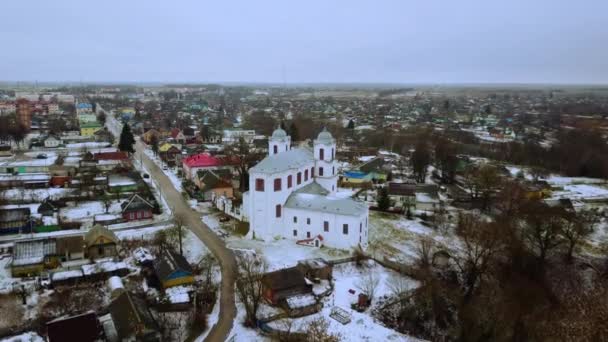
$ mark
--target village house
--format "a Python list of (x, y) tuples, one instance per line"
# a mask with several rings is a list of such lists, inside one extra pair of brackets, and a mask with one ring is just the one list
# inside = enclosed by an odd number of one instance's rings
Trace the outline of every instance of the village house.
[(0, 145), (0, 157), (9, 157), (13, 155), (12, 148), (10, 145)]
[(166, 142), (159, 146), (158, 151), (159, 156), (165, 163), (171, 167), (174, 167), (177, 163), (178, 156), (182, 155), (181, 154), (181, 149), (174, 144), (171, 144)]
[(126, 291), (117, 296), (110, 304), (109, 309), (111, 317), (117, 332), (118, 338), (123, 341), (161, 342), (161, 337), (158, 326), (144, 300)]
[(147, 144), (151, 144), (154, 139), (156, 139), (157, 143), (161, 138), (162, 137), (161, 133), (158, 130), (154, 129), (151, 129), (147, 131), (142, 135), (142, 140)]
[(31, 214), (29, 206), (25, 208), (16, 208), (0, 209), (0, 234), (8, 234), (27, 233), (31, 232), (32, 227), (32, 223), (30, 217)]
[(80, 125), (80, 135), (82, 136), (93, 137), (95, 133), (101, 129), (102, 129), (102, 125), (100, 123), (96, 122), (88, 122)]
[(178, 129), (179, 128), (175, 128), (171, 130), (170, 135), (171, 139), (177, 143), (180, 144), (185, 145), (186, 143), (187, 138), (186, 137), (182, 130)]
[(49, 148), (54, 148), (59, 147), (62, 143), (61, 139), (53, 135), (50, 135), (45, 138), (43, 138), (44, 143), (44, 147)]
[(219, 196), (223, 196), (227, 198), (233, 198), (233, 186), (226, 180), (226, 176), (230, 176), (228, 171), (228, 175), (217, 172), (222, 170), (213, 171), (209, 170), (207, 171), (199, 171), (194, 182), (200, 190), (202, 194), (202, 201), (209, 201)]
[(387, 191), (390, 199), (391, 206), (398, 210), (407, 210), (411, 208), (415, 208), (416, 204), (416, 184), (408, 183), (404, 183), (390, 182), (387, 187)]
[(154, 267), (155, 273), (163, 289), (166, 289), (175, 286), (194, 284), (194, 277), (192, 268), (183, 256), (170, 250), (163, 250), (159, 258), (155, 259)]
[(154, 205), (137, 194), (133, 194), (132, 196), (121, 204), (121, 208), (122, 216), (125, 221), (132, 221), (152, 218), (153, 216)]
[(87, 258), (91, 259), (95, 259), (111, 257), (115, 257), (118, 252), (118, 248), (119, 240), (115, 234), (110, 230), (100, 225), (95, 225), (84, 235), (85, 245), (85, 253)]
[(40, 173), (1, 174), (0, 175), (0, 188), (17, 188), (21, 187), (26, 188), (47, 188), (51, 180), (51, 176), (45, 172), (44, 173), (40, 172)]
[(94, 342), (102, 340), (103, 336), (103, 330), (95, 312), (91, 312), (64, 318), (59, 318), (46, 323), (46, 327), (48, 342)]
[(111, 132), (106, 128), (108, 127), (103, 127), (103, 128), (99, 130), (94, 133), (94, 140), (97, 142), (113, 142), (114, 138), (114, 137)]
[(291, 267), (267, 273), (263, 275), (262, 279), (263, 291), (263, 295), (266, 301), (273, 305), (278, 305), (283, 301), (290, 297), (312, 293), (312, 287), (307, 282), (301, 270), (297, 267)]
[(58, 259), (56, 256), (56, 243), (55, 239), (34, 239), (15, 242), (13, 249), (13, 259), (11, 265), (11, 273), (13, 277), (24, 277), (37, 275), (45, 269), (58, 267), (59, 263)]
[(226, 168), (221, 160), (207, 153), (200, 153), (187, 157), (182, 160), (182, 164), (185, 178), (193, 181), (197, 174), (198, 170), (215, 170), (223, 168)]
[(333, 266), (325, 260), (321, 258), (315, 258), (298, 261), (296, 268), (297, 267), (301, 271), (305, 278), (312, 280), (319, 279), (328, 280), (332, 279), (333, 270)]
[(256, 134), (254, 130), (234, 129), (223, 129), (222, 143), (227, 144), (232, 144), (238, 142), (242, 137), (247, 144), (251, 144), (255, 138)]

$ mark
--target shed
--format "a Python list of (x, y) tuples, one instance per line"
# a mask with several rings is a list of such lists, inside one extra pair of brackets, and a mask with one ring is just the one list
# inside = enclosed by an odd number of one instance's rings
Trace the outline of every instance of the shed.
[(102, 337), (102, 328), (94, 312), (90, 312), (83, 314), (54, 320), (46, 323), (46, 328), (49, 342), (92, 342), (99, 341)]
[(193, 271), (189, 263), (182, 255), (169, 250), (164, 250), (160, 257), (156, 261), (154, 264), (154, 270), (163, 288), (167, 288), (180, 285), (188, 285), (194, 283)]
[(304, 275), (300, 269), (296, 266), (267, 273), (262, 276), (262, 282), (264, 289), (264, 296), (267, 301), (275, 305), (279, 303), (280, 301), (292, 296), (307, 294), (312, 292), (312, 288), (306, 281)]

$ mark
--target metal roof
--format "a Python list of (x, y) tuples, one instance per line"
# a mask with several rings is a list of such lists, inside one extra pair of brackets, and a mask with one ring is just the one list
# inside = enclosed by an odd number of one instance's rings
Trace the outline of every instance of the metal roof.
[(296, 148), (276, 154), (268, 156), (261, 161), (256, 165), (250, 169), (250, 173), (277, 173), (292, 169), (297, 169), (304, 166), (311, 165), (314, 163), (314, 157), (311, 151), (305, 148)]
[(288, 198), (285, 204), (284, 208), (301, 209), (322, 212), (341, 215), (355, 216), (359, 216), (367, 210), (367, 205), (361, 202), (356, 201), (351, 198), (341, 198), (329, 195), (326, 195), (327, 191), (324, 193), (318, 189), (322, 187), (315, 182), (292, 193)]

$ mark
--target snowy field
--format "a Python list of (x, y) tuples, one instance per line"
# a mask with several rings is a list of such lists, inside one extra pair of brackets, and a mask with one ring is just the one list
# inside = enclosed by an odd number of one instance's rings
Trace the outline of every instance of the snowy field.
[(608, 199), (608, 190), (604, 187), (596, 185), (584, 184), (573, 184), (569, 185), (564, 185), (563, 190), (559, 191), (554, 191), (551, 198), (568, 198), (572, 200), (593, 199)]
[(227, 244), (229, 248), (237, 250), (251, 250), (255, 251), (257, 255), (263, 256), (267, 263), (270, 271), (294, 266), (301, 260), (315, 258), (322, 258), (329, 260), (343, 258), (351, 255), (348, 251), (337, 250), (328, 248), (317, 248), (298, 245), (292, 240), (283, 239), (271, 241), (261, 241), (242, 238), (231, 238), (228, 239)]
[[(418, 286), (417, 282), (385, 268), (373, 261), (369, 261), (359, 268), (353, 263), (348, 263), (335, 266), (333, 273), (335, 280), (335, 286), (333, 294), (325, 298), (323, 302), (323, 308), (319, 313), (301, 318), (291, 320), (293, 331), (306, 331), (307, 323), (322, 317), (329, 323), (329, 332), (340, 335), (344, 341), (415, 341), (418, 340), (396, 332), (383, 326), (370, 316), (371, 308), (361, 313), (351, 309), (351, 304), (356, 303), (360, 292), (360, 280), (368, 274), (374, 274), (379, 281), (374, 300), (372, 304), (378, 302), (378, 298), (391, 295), (390, 284), (395, 282), (397, 278), (403, 278), (407, 286), (412, 289)], [(343, 325), (329, 316), (334, 305), (346, 311), (351, 317), (352, 322)], [(280, 329), (286, 325), (284, 321), (280, 320), (270, 323), (270, 326)]]
[[(76, 203), (76, 206), (71, 207), (61, 208), (59, 213), (61, 218), (66, 221), (72, 222), (76, 221), (81, 222), (84, 224), (92, 224), (95, 215), (106, 214), (104, 203), (100, 201), (89, 201), (83, 202)], [(121, 212), (121, 201), (112, 201), (107, 214), (117, 214)]]
[(8, 337), (0, 339), (0, 342), (45, 342), (46, 340), (39, 336), (37, 333), (33, 332), (29, 332), (10, 337)]
[(454, 239), (423, 225), (419, 219), (409, 220), (403, 215), (381, 213), (370, 211), (369, 244), (368, 252), (375, 257), (380, 259), (384, 256), (392, 258), (400, 261), (411, 262), (416, 254), (416, 247), (420, 238), (431, 238), (440, 246), (451, 248), (454, 243)]
[(0, 192), (0, 197), (7, 200), (36, 201), (41, 201), (48, 198), (55, 200), (62, 198), (67, 196), (75, 191), (75, 189), (65, 188), (53, 188), (33, 189), (15, 188), (10, 189)]

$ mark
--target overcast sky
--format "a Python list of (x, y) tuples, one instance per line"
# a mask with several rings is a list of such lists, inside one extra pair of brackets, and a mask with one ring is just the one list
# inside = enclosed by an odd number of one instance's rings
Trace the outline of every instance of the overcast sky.
[(322, 0), (164, 1), (4, 0), (0, 5), (0, 80), (23, 81), (71, 81), (96, 82), (110, 81), (169, 82), (301, 82), (444, 83), (608, 83), (608, 0), (367, 0)]

